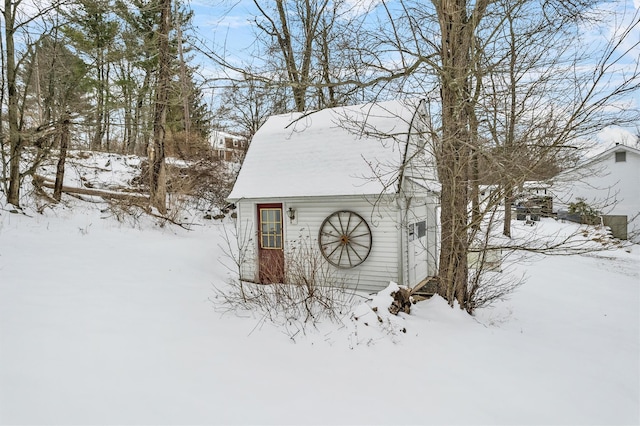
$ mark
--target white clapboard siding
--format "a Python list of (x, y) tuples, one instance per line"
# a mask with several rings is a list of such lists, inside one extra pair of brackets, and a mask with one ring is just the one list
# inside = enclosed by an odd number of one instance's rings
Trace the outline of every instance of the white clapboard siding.
[[(392, 281), (396, 282), (402, 274), (399, 272), (400, 216), (393, 196), (386, 196), (383, 202), (370, 197), (338, 197), (328, 197), (290, 198), (282, 200), (266, 199), (241, 200), (237, 202), (238, 210), (237, 220), (241, 225), (241, 232), (247, 232), (251, 235), (247, 240), (250, 246), (246, 252), (247, 257), (242, 268), (242, 278), (249, 281), (257, 280), (257, 255), (256, 221), (257, 217), (256, 206), (262, 203), (283, 203), (285, 251), (294, 246), (302, 239), (310, 242), (312, 247), (316, 248), (319, 229), (324, 219), (336, 211), (345, 210), (352, 211), (360, 215), (367, 221), (372, 233), (372, 248), (367, 260), (354, 268), (346, 269), (335, 268), (335, 275), (349, 287), (368, 292), (381, 290)], [(286, 212), (290, 206), (296, 211), (296, 220), (290, 221)]]
[(255, 205), (247, 202), (237, 202), (237, 212), (236, 224), (238, 255), (240, 264), (241, 280), (252, 282), (258, 282), (257, 257), (257, 214), (255, 209)]

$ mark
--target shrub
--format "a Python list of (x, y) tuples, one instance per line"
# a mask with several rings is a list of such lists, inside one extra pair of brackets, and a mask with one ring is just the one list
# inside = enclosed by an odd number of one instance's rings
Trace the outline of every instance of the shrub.
[(587, 203), (584, 198), (577, 198), (577, 201), (569, 204), (568, 209), (569, 214), (576, 214), (580, 215), (581, 219), (581, 223), (591, 225), (595, 225), (600, 223), (599, 215), (602, 213)]
[(251, 311), (259, 313), (262, 318), (285, 327), (291, 337), (301, 331), (325, 318), (340, 323), (352, 306), (355, 292), (346, 289), (343, 281), (337, 276), (336, 271), (322, 256), (311, 237), (301, 237), (297, 240), (289, 243), (290, 247), (285, 254), (284, 283), (259, 284), (242, 281), (240, 277), (240, 270), (249, 240), (233, 241), (227, 238), (226, 256), (232, 256), (233, 265), (239, 270), (225, 288), (217, 288), (214, 302), (218, 309), (228, 311)]

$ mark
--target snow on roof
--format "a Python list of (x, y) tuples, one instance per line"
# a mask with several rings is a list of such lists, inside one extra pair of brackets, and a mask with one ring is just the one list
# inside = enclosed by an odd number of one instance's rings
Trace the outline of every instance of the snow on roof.
[(270, 117), (254, 136), (229, 199), (289, 197), (300, 196), (361, 195), (396, 191), (397, 186), (387, 186), (391, 174), (397, 173), (402, 162), (412, 118), (418, 105), (418, 101), (390, 101), (385, 102), (327, 109), (308, 113), (291, 113)]
[(638, 149), (624, 144), (616, 143), (615, 145), (596, 155), (590, 159), (586, 161), (587, 163), (595, 161), (599, 161), (614, 152), (626, 151), (636, 155), (640, 155), (640, 150)]
[(243, 136), (226, 132), (218, 130), (213, 130), (210, 135), (213, 138), (229, 138), (241, 140), (247, 139)]
[(214, 148), (225, 148), (225, 139), (229, 139), (239, 141), (246, 140), (246, 138), (242, 136), (229, 133), (218, 130), (213, 130), (209, 136), (209, 144)]
[(640, 156), (640, 149), (635, 148), (627, 145), (615, 143), (616, 144), (599, 153), (598, 154), (585, 159), (573, 167), (563, 171), (555, 178), (560, 181), (573, 181), (585, 177), (585, 174), (602, 174), (601, 166), (603, 160), (605, 160), (615, 152), (625, 151), (636, 156)]

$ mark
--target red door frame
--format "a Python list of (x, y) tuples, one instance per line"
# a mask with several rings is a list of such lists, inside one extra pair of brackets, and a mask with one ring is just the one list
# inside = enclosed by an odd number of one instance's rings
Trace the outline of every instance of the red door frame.
[(284, 245), (283, 214), (283, 207), (282, 203), (266, 203), (257, 205), (258, 260), (259, 270), (259, 282), (265, 284), (276, 283), (280, 283), (284, 281)]

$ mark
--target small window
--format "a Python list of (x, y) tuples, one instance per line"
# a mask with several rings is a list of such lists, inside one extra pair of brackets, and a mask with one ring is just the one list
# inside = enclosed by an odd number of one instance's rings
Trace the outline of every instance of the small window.
[(416, 224), (417, 230), (417, 237), (420, 238), (424, 237), (426, 234), (426, 223), (425, 221), (421, 221)]
[(626, 162), (626, 151), (620, 151), (615, 153), (615, 162)]
[(413, 241), (420, 238), (424, 237), (426, 234), (426, 222), (424, 221), (423, 221), (415, 223), (409, 224), (408, 228), (409, 234), (409, 241)]

